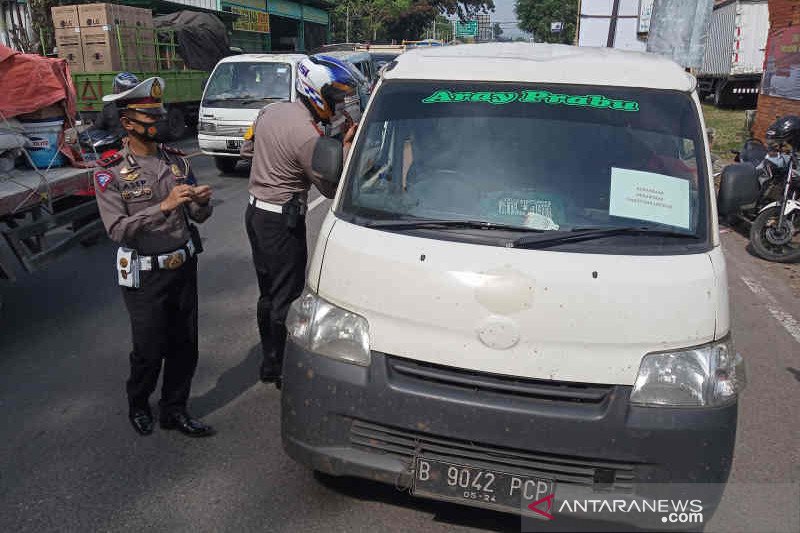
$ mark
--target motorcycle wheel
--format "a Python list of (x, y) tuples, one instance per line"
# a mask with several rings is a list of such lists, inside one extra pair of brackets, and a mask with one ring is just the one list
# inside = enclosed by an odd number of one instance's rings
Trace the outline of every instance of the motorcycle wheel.
[(750, 231), (750, 240), (754, 251), (759, 257), (772, 262), (786, 263), (800, 261), (800, 229), (798, 225), (800, 219), (795, 212), (784, 218), (784, 223), (782, 227), (778, 228), (779, 207), (772, 207), (760, 213), (753, 222)]

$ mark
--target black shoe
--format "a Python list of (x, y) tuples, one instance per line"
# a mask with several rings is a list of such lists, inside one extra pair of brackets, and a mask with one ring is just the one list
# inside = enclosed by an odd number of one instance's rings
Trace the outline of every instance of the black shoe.
[(214, 431), (212, 427), (202, 422), (201, 420), (192, 418), (187, 412), (179, 412), (160, 417), (160, 428), (167, 430), (176, 429), (186, 435), (193, 437), (203, 437), (213, 435)]
[(143, 436), (146, 436), (152, 434), (154, 427), (154, 420), (152, 414), (149, 410), (141, 409), (135, 409), (130, 411), (129, 415), (129, 419), (136, 432)]
[(265, 359), (262, 363), (260, 371), (260, 380), (265, 383), (270, 383), (279, 381), (281, 377), (281, 365), (277, 361), (270, 359)]

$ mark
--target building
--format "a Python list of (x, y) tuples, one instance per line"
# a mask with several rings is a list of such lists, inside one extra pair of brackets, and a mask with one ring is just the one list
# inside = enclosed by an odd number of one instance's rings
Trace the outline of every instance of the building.
[(800, 115), (800, 0), (769, 0), (770, 27), (767, 45), (764, 72), (753, 131), (754, 136), (762, 138), (770, 124), (778, 117), (789, 114)]
[(478, 31), (477, 40), (480, 42), (488, 42), (493, 40), (493, 31), (490, 13), (479, 13), (477, 16)]

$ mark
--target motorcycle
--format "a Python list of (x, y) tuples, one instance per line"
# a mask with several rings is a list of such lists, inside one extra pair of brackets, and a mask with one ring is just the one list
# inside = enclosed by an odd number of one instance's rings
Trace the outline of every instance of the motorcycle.
[(78, 140), (84, 161), (93, 161), (101, 158), (122, 148), (122, 135), (117, 133), (101, 129), (91, 128), (82, 132), (78, 136)]
[[(739, 162), (723, 169), (718, 196), (719, 213), (730, 223), (742, 221), (750, 225), (749, 237), (755, 254), (764, 259), (775, 262), (800, 262), (800, 169), (797, 150), (800, 146), (800, 116), (785, 116), (774, 123), (767, 131), (767, 140), (774, 144), (769, 148), (759, 148), (755, 139), (748, 140), (739, 156)], [(760, 162), (756, 162), (761, 152), (765, 154)]]

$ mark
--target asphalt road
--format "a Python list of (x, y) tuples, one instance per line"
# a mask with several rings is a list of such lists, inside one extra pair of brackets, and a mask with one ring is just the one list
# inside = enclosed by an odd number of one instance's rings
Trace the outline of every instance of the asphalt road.
[[(159, 429), (149, 438), (136, 437), (127, 422), (124, 383), (128, 370), (129, 326), (112, 265), (115, 246), (106, 240), (93, 247), (75, 249), (50, 268), (34, 275), (22, 275), (14, 286), (0, 286), (5, 300), (0, 322), (0, 531), (416, 531), (520, 531), (520, 519), (487, 511), (414, 499), (392, 487), (356, 480), (319, 477), (291, 461), (282, 451), (279, 433), (279, 391), (256, 380), (259, 362), (255, 312), (257, 285), (243, 223), (247, 175), (219, 176), (208, 157), (192, 158), (199, 179), (215, 189), (215, 215), (202, 229), (206, 251), (200, 259), (201, 359), (194, 383), (191, 410), (218, 429), (215, 437), (196, 441)], [(746, 240), (732, 231), (724, 234), (728, 263), (736, 348), (746, 356), (750, 383), (741, 403), (738, 441), (731, 487), (707, 531), (800, 531), (800, 410), (800, 268), (765, 263), (747, 254)], [(309, 241), (312, 246), (329, 202), (325, 201), (308, 214)], [(579, 522), (556, 520), (538, 525), (540, 531), (577, 530)]]

